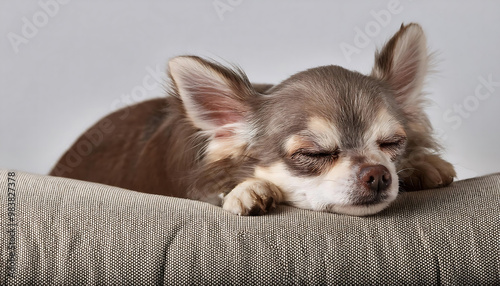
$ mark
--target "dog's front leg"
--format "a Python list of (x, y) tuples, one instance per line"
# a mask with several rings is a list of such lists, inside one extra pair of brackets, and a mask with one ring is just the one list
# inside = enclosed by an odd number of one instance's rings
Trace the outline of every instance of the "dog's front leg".
[(224, 197), (223, 204), (223, 209), (232, 213), (239, 215), (261, 215), (273, 208), (282, 201), (283, 196), (281, 190), (274, 184), (264, 180), (256, 179), (248, 179), (239, 184)]
[(399, 177), (403, 184), (403, 189), (407, 191), (414, 191), (442, 187), (446, 186), (452, 183), (456, 174), (453, 166), (438, 155), (415, 151), (411, 153), (406, 160), (404, 160), (400, 166)]

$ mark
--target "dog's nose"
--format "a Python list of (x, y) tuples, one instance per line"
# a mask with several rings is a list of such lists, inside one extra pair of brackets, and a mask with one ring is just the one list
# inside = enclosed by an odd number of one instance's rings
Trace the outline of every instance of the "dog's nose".
[(381, 165), (370, 165), (363, 167), (360, 171), (360, 180), (365, 187), (373, 192), (378, 193), (386, 190), (390, 185), (392, 181), (391, 175), (389, 171), (385, 166)]

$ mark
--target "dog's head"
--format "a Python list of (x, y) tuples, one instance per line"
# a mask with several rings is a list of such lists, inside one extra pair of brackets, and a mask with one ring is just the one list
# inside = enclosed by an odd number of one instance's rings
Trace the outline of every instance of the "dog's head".
[(256, 90), (240, 70), (227, 68), (213, 62), (190, 56), (173, 58), (169, 63), (170, 74), (175, 91), (182, 101), (187, 116), (195, 126), (210, 138), (205, 151), (205, 160), (212, 162), (229, 158), (252, 158), (252, 176), (270, 181), (282, 189), (285, 203), (302, 208), (356, 215), (369, 215), (384, 209), (398, 194), (397, 162), (404, 154), (408, 139), (408, 120), (421, 116), (420, 95), (428, 60), (425, 38), (421, 28), (414, 23), (402, 27), (375, 57), (375, 65), (371, 75), (367, 76), (335, 66), (325, 66), (303, 71), (264, 92)]

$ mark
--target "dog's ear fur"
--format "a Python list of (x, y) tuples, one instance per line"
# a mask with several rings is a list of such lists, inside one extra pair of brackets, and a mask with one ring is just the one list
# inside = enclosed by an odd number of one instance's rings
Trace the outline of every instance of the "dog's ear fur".
[(418, 111), (412, 108), (420, 105), (422, 88), (428, 67), (429, 57), (426, 45), (426, 39), (422, 28), (418, 24), (412, 23), (407, 25), (402, 25), (400, 29), (385, 45), (375, 56), (375, 64), (373, 69), (371, 75), (386, 82), (393, 91), (397, 102), (406, 113), (411, 114)]
[(214, 62), (208, 61), (195, 56), (180, 56), (169, 60), (169, 71), (173, 86), (182, 101), (188, 117), (196, 127), (204, 131), (213, 132), (213, 134), (224, 134), (223, 126), (234, 126), (245, 122), (245, 117), (250, 109), (246, 100), (254, 92), (247, 78), (243, 72), (239, 70), (232, 70), (224, 67)]

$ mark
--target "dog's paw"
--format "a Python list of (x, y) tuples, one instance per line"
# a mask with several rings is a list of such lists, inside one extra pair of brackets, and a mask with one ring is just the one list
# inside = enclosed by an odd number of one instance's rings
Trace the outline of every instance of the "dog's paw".
[(401, 169), (400, 178), (403, 182), (403, 186), (406, 191), (413, 191), (443, 187), (451, 184), (456, 176), (456, 173), (453, 166), (448, 162), (442, 159), (440, 156), (432, 154), (427, 154), (425, 155), (419, 156), (418, 160), (407, 161), (409, 162)]
[(261, 215), (265, 213), (269, 210), (276, 207), (276, 205), (282, 201), (282, 194), (280, 189), (272, 183), (263, 180), (253, 179), (249, 179), (239, 184), (230, 192), (226, 195), (223, 201), (223, 209), (232, 213), (239, 215)]

